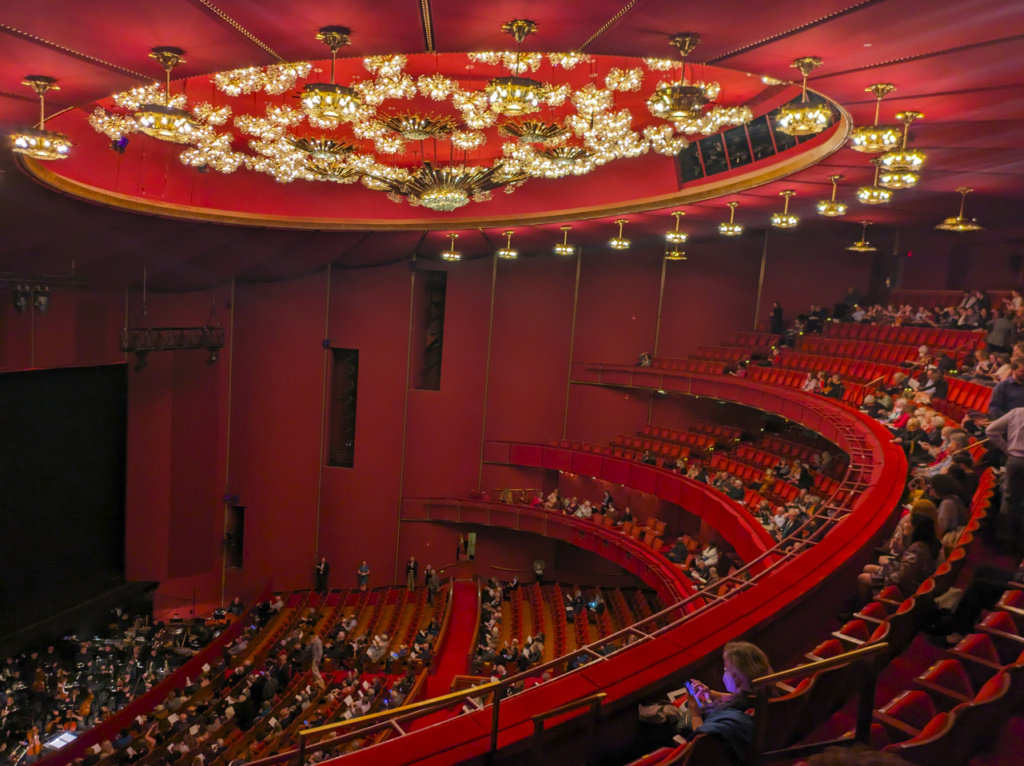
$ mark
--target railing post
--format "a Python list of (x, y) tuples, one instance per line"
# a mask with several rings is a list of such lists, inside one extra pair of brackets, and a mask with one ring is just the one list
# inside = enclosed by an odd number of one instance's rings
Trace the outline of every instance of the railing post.
[(305, 758), (306, 738), (300, 733), (298, 737), (298, 766), (305, 766)]
[(768, 705), (770, 690), (768, 686), (757, 689), (754, 707), (754, 715), (753, 719), (754, 731), (750, 743), (750, 749), (748, 755), (748, 763), (757, 764), (765, 750)]
[(876, 693), (876, 688), (879, 665), (878, 657), (872, 655), (864, 659), (866, 665), (857, 712), (855, 739), (859, 742), (866, 744), (870, 742), (871, 725), (873, 720), (873, 709)]
[(598, 697), (592, 703), (590, 707), (590, 713), (587, 732), (586, 759), (586, 764), (593, 764), (595, 755), (597, 723), (600, 716), (600, 709), (603, 697)]
[(488, 755), (488, 763), (493, 764), (495, 759), (498, 742), (500, 703), (503, 691), (503, 687), (497, 687), (494, 692), (494, 698), (492, 706), (492, 718), (490, 744)]

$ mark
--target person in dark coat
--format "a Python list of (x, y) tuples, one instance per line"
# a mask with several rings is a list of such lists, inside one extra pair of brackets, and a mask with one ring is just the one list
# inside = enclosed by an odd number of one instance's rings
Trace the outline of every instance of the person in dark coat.
[(326, 557), (322, 557), (319, 563), (315, 567), (315, 590), (322, 592), (327, 592), (328, 588), (328, 578), (330, 569), (330, 565)]
[(770, 318), (770, 333), (774, 335), (781, 335), (783, 330), (783, 309), (781, 305), (778, 301), (775, 300)]

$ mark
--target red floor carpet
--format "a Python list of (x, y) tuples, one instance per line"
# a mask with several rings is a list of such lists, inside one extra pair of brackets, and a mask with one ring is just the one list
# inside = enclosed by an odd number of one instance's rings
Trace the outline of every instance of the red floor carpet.
[(467, 657), (477, 632), (476, 617), (476, 584), (471, 581), (457, 581), (454, 586), (454, 591), (451, 616), (437, 672), (427, 680), (427, 698), (437, 697), (448, 693), (454, 676), (466, 673)]

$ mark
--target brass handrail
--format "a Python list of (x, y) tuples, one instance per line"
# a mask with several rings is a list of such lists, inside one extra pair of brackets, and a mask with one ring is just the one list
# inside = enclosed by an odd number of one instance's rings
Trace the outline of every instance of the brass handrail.
[(608, 695), (604, 692), (600, 692), (553, 709), (536, 715), (530, 718), (535, 724), (542, 723), (549, 719), (553, 718), (581, 707), (590, 706), (596, 703), (600, 703)]
[(884, 642), (865, 646), (849, 652), (833, 657), (798, 666), (789, 670), (777, 672), (754, 680), (751, 684), (751, 688), (755, 691), (782, 681), (803, 679), (816, 673), (858, 661), (864, 658), (884, 653), (888, 648), (888, 644)]

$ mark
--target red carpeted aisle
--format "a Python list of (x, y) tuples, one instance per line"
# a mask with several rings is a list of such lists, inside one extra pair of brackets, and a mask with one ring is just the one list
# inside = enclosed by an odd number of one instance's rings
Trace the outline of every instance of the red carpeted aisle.
[(451, 682), (455, 675), (467, 674), (467, 657), (477, 633), (476, 619), (477, 593), (474, 581), (455, 581), (451, 616), (437, 672), (427, 680), (427, 698), (437, 697), (449, 693)]

